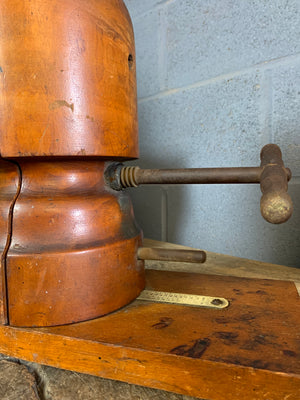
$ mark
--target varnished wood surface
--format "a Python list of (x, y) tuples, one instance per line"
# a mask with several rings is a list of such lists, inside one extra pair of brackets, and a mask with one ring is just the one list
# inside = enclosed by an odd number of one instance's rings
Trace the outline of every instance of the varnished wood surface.
[(132, 25), (128, 12), (122, 0), (0, 0), (0, 50), (1, 54), (0, 77), (0, 152), (2, 157), (63, 156), (93, 156), (133, 158), (138, 156), (135, 52)]
[(190, 395), (213, 400), (260, 400), (266, 398), (274, 400), (298, 400), (300, 395), (299, 332), (299, 296), (293, 282), (247, 279), (235, 277), (147, 270), (147, 286), (151, 289), (220, 296), (230, 299), (230, 308), (218, 310), (135, 301), (120, 311), (92, 321), (61, 327), (34, 329), (24, 329), (1, 326), (0, 331), (0, 352), (24, 359), (58, 367)]
[(0, 250), (1, 257), (0, 272), (0, 323), (7, 323), (7, 312), (6, 267), (6, 255), (10, 245), (11, 239), (11, 231), (12, 209), (20, 188), (20, 175), (18, 167), (13, 163), (0, 158), (0, 180), (1, 184), (0, 197)]
[(144, 287), (144, 262), (137, 259), (137, 249), (141, 242), (141, 233), (135, 222), (130, 199), (126, 193), (109, 190), (105, 187), (103, 178), (104, 162), (86, 159), (70, 160), (57, 160), (19, 159), (19, 165), (22, 172), (22, 186), (11, 217), (13, 234), (6, 258), (6, 263), (9, 324), (16, 326), (47, 326), (71, 323), (98, 317), (121, 307), (134, 299)]

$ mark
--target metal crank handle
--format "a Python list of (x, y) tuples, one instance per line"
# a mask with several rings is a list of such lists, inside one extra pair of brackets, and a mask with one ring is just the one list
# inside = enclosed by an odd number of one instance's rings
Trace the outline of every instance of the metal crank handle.
[(290, 197), (287, 193), (288, 182), (291, 178), (291, 171), (284, 167), (280, 149), (276, 144), (269, 144), (264, 146), (261, 152), (261, 167), (214, 168), (171, 169), (142, 169), (138, 167), (126, 167), (120, 163), (113, 163), (108, 166), (105, 172), (105, 179), (107, 184), (115, 190), (121, 190), (127, 187), (136, 187), (143, 184), (242, 184), (249, 183), (256, 184), (260, 183), (263, 195), (261, 201), (261, 211), (262, 215), (268, 222), (276, 224), (282, 223), (288, 220), (292, 214), (293, 208), (292, 202)]

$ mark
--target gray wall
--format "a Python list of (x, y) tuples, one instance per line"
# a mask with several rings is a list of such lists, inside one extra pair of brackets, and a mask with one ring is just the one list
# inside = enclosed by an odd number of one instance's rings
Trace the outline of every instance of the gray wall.
[(293, 175), (289, 190), (294, 202), (295, 211), (290, 221), (282, 225), (273, 226), (264, 221), (259, 213), (260, 190), (258, 185), (226, 185), (146, 187), (131, 191), (135, 207), (136, 216), (147, 237), (183, 244), (212, 251), (292, 266), (300, 267), (300, 156), (300, 0), (254, 0), (250, 1), (210, 0), (125, 0), (133, 21), (136, 37), (140, 140), (140, 166), (145, 167), (183, 167), (258, 166), (260, 149), (264, 144), (272, 142), (281, 146), (286, 165), (292, 169)]

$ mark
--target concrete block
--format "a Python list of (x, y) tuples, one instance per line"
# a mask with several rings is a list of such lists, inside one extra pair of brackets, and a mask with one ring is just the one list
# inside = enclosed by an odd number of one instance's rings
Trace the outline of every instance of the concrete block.
[(168, 205), (169, 217), (169, 240), (176, 243), (180, 243), (194, 247), (225, 254), (247, 257), (249, 253), (249, 245), (253, 251), (251, 243), (252, 238), (259, 233), (255, 227), (256, 222), (259, 218), (259, 203), (260, 195), (258, 187), (254, 187), (235, 185), (204, 185), (198, 186), (194, 185), (189, 187), (176, 187), (169, 189), (169, 201)]
[(136, 51), (137, 81), (138, 93), (138, 97), (145, 97), (158, 92), (160, 88), (160, 70), (161, 66), (160, 51), (161, 34), (160, 23), (161, 15), (164, 11), (157, 9), (142, 16), (141, 18), (133, 19), (133, 23), (135, 35)]
[(297, 63), (289, 65), (279, 66), (270, 72), (272, 76), (273, 112), (272, 117), (272, 126), (274, 142), (278, 144), (281, 148), (283, 153), (283, 157), (286, 165), (290, 167), (294, 176), (300, 176), (300, 61)]
[(260, 88), (260, 74), (257, 70), (250, 74), (244, 74), (232, 79), (219, 81), (206, 85), (187, 90), (178, 91), (167, 96), (157, 97), (151, 100), (141, 101), (139, 105), (140, 140), (140, 157), (145, 162), (147, 167), (203, 167), (232, 166), (254, 166), (260, 163), (259, 157), (260, 149), (265, 143), (263, 128), (260, 115), (261, 103), (265, 101)]
[(160, 240), (162, 240), (162, 233), (165, 229), (166, 224), (167, 226), (166, 214), (162, 207), (166, 208), (166, 206), (163, 206), (163, 189), (157, 186), (149, 185), (143, 186), (136, 189), (128, 189), (131, 195), (133, 202), (135, 216), (137, 220), (138, 224), (142, 229), (145, 237)]
[(287, 2), (282, 0), (268, 1), (239, 1), (225, 0), (221, 2), (217, 0), (179, 0), (171, 2), (168, 6), (168, 32), (167, 39), (168, 59), (167, 64), (169, 88), (183, 87), (190, 84), (231, 72), (240, 70), (259, 63), (297, 53), (300, 49), (300, 26), (299, 22), (300, 4), (299, 0), (291, 0)]
[[(168, 199), (168, 213), (169, 217), (168, 236), (169, 241), (219, 253), (294, 267), (300, 267), (300, 213), (299, 208), (295, 207), (294, 214), (287, 223), (280, 225), (273, 225), (268, 223), (261, 217), (259, 204), (261, 195), (259, 185), (207, 185), (169, 188)], [(300, 203), (300, 185), (292, 185), (289, 190), (295, 205)]]
[(138, 16), (147, 12), (150, 10), (154, 7), (160, 4), (162, 4), (167, 1), (165, 0), (149, 0), (145, 1), (137, 0), (124, 0), (124, 4), (125, 3), (132, 18), (138, 17)]

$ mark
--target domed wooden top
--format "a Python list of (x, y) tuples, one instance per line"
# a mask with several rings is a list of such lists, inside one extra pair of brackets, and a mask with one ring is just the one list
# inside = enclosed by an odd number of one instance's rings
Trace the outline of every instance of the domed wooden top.
[(130, 17), (122, 0), (1, 0), (0, 5), (0, 152), (2, 157), (57, 156), (100, 156), (108, 158), (134, 158), (138, 156), (137, 116), (134, 37)]

